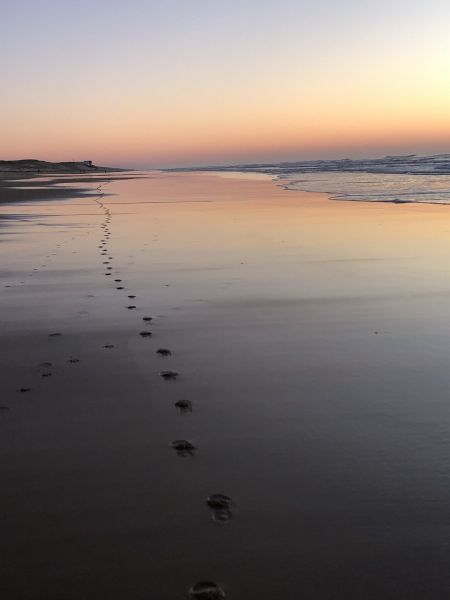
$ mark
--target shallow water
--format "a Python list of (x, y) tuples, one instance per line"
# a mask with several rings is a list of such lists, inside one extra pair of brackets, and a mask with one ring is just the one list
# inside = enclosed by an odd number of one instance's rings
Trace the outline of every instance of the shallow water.
[(334, 199), (342, 200), (407, 203), (405, 202), (450, 204), (450, 174), (413, 174), (365, 173), (343, 172), (338, 173), (322, 172), (314, 173), (293, 173), (281, 176), (279, 181), (289, 189), (329, 193)]
[[(151, 174), (149, 178), (113, 180), (101, 190), (109, 195), (3, 206), (0, 232), (2, 377), (0, 425), (2, 552), (1, 590), (8, 599), (90, 598), (181, 600), (197, 580), (220, 582), (230, 599), (260, 600), (284, 598), (352, 599), (445, 598), (449, 591), (450, 469), (450, 214), (447, 206), (373, 204), (329, 201), (324, 195), (283, 190), (268, 179), (192, 174)], [(232, 498), (232, 519), (216, 520), (205, 500), (218, 492)], [(195, 447), (193, 454), (178, 456), (170, 444), (175, 440), (189, 440)], [(182, 398), (192, 402), (192, 412), (181, 413), (173, 404)], [(175, 381), (161, 379), (162, 369), (180, 373)], [(107, 210), (111, 213), (109, 240), (103, 233)], [(157, 355), (158, 348), (171, 349), (171, 357)], [(98, 247), (106, 239), (107, 255)], [(151, 330), (150, 339), (138, 335)]]

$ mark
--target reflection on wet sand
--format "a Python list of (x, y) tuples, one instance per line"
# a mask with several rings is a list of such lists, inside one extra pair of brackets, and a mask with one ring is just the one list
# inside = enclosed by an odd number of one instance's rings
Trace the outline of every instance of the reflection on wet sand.
[(44, 194), (38, 201), (3, 205), (1, 290), (3, 355), (0, 446), (3, 465), (1, 511), (4, 516), (2, 589), (7, 598), (160, 598), (245, 598), (249, 600), (298, 597), (328, 599), (340, 594), (349, 598), (440, 598), (449, 587), (447, 529), (450, 507), (447, 475), (449, 463), (448, 352), (450, 337), (450, 259), (448, 207), (331, 203), (324, 195), (284, 191), (267, 178), (220, 177), (210, 174), (153, 174), (147, 178), (108, 177), (107, 195), (101, 180), (86, 184), (90, 194), (55, 201)]

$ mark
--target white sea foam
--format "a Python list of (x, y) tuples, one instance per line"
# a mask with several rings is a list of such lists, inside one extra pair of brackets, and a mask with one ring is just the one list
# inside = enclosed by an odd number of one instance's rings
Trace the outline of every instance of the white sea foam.
[(403, 156), (388, 156), (376, 159), (351, 159), (304, 161), (272, 164), (252, 164), (202, 168), (204, 170), (225, 172), (234, 171), (249, 173), (263, 173), (276, 176), (286, 189), (293, 189), (328, 193), (334, 198), (339, 200), (431, 203), (450, 204), (450, 153), (430, 156), (407, 155)]
[(392, 202), (401, 203), (405, 202), (428, 203), (450, 204), (450, 175), (424, 175), (343, 172), (316, 172), (314, 173), (294, 173), (278, 176), (286, 189), (292, 189), (328, 193), (333, 199), (342, 200), (386, 202)]

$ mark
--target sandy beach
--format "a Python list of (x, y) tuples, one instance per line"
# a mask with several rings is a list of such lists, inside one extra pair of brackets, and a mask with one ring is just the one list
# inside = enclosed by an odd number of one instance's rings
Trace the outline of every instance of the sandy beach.
[[(230, 600), (312, 599), (317, 600), (415, 600), (444, 598), (450, 590), (450, 497), (449, 476), (450, 210), (449, 206), (376, 204), (329, 200), (325, 194), (286, 191), (264, 174), (147, 173), (43, 177), (0, 186), (0, 249), (1, 354), (0, 433), (1, 597), (10, 600), (134, 599), (184, 600), (190, 587), (202, 579), (220, 583)], [(206, 504), (211, 494), (225, 494), (231, 501), (219, 511)], [(193, 444), (178, 451), (171, 444), (179, 439)]]

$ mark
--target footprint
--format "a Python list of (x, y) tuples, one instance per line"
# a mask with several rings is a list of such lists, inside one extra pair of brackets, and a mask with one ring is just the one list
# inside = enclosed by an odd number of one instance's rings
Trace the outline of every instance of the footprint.
[(56, 333), (52, 333), (48, 334), (48, 337), (52, 337), (53, 338), (62, 336), (62, 334), (58, 332), (54, 332)]
[(43, 373), (42, 372), (41, 377), (47, 378), (52, 376), (52, 373), (50, 372), (45, 372), (47, 373)]
[(106, 349), (111, 349), (115, 347), (113, 344), (107, 344), (102, 347)]
[(168, 349), (164, 348), (160, 348), (155, 352), (158, 354), (165, 357), (173, 355), (172, 354), (172, 352)]
[(74, 364), (81, 362), (80, 361), (80, 359), (72, 357), (66, 361), (69, 363)]
[(193, 585), (189, 590), (189, 596), (190, 600), (224, 600), (226, 596), (225, 592), (222, 587), (215, 583), (210, 581), (201, 581)]
[(179, 375), (177, 372), (172, 371), (168, 370), (169, 371), (162, 371), (161, 370), (160, 375), (163, 379), (168, 381), (171, 380), (173, 381), (177, 379)]
[(38, 368), (48, 369), (52, 367), (54, 365), (50, 362), (43, 362), (38, 365)]
[(148, 331), (144, 331), (139, 333), (140, 336), (145, 338), (146, 337), (150, 337), (152, 336), (152, 332)]
[(128, 306), (127, 305), (127, 309), (131, 310), (136, 309), (136, 306), (132, 305)]
[(151, 317), (143, 317), (143, 321), (147, 322), (151, 322), (153, 318)]
[(128, 298), (133, 299), (137, 297), (134, 295), (128, 295)]
[(218, 493), (220, 494), (214, 494), (208, 497), (206, 502), (209, 507), (213, 510), (213, 520), (223, 522), (230, 520), (232, 517), (232, 513), (231, 508), (233, 505), (232, 499), (226, 495)]
[(213, 520), (217, 522), (224, 522), (228, 521), (232, 519), (232, 511), (229, 509), (220, 509), (222, 510), (218, 510), (214, 511), (213, 516)]
[(115, 289), (119, 290), (123, 290), (125, 288), (122, 286), (120, 286)]
[(180, 440), (176, 440), (171, 443), (171, 447), (176, 451), (178, 455), (183, 457), (188, 456), (193, 456), (196, 449), (195, 445), (191, 443), (191, 442), (187, 440), (182, 439)]
[(31, 388), (27, 388), (23, 387), (18, 390), (19, 393), (27, 393), (31, 392)]
[(227, 508), (231, 508), (233, 503), (231, 498), (225, 495), (220, 493), (216, 493), (209, 496), (206, 501), (207, 505), (212, 509), (217, 510)]
[(188, 400), (186, 400), (180, 399), (182, 400), (178, 400), (175, 404), (175, 406), (181, 413), (186, 412), (192, 412), (192, 402)]

